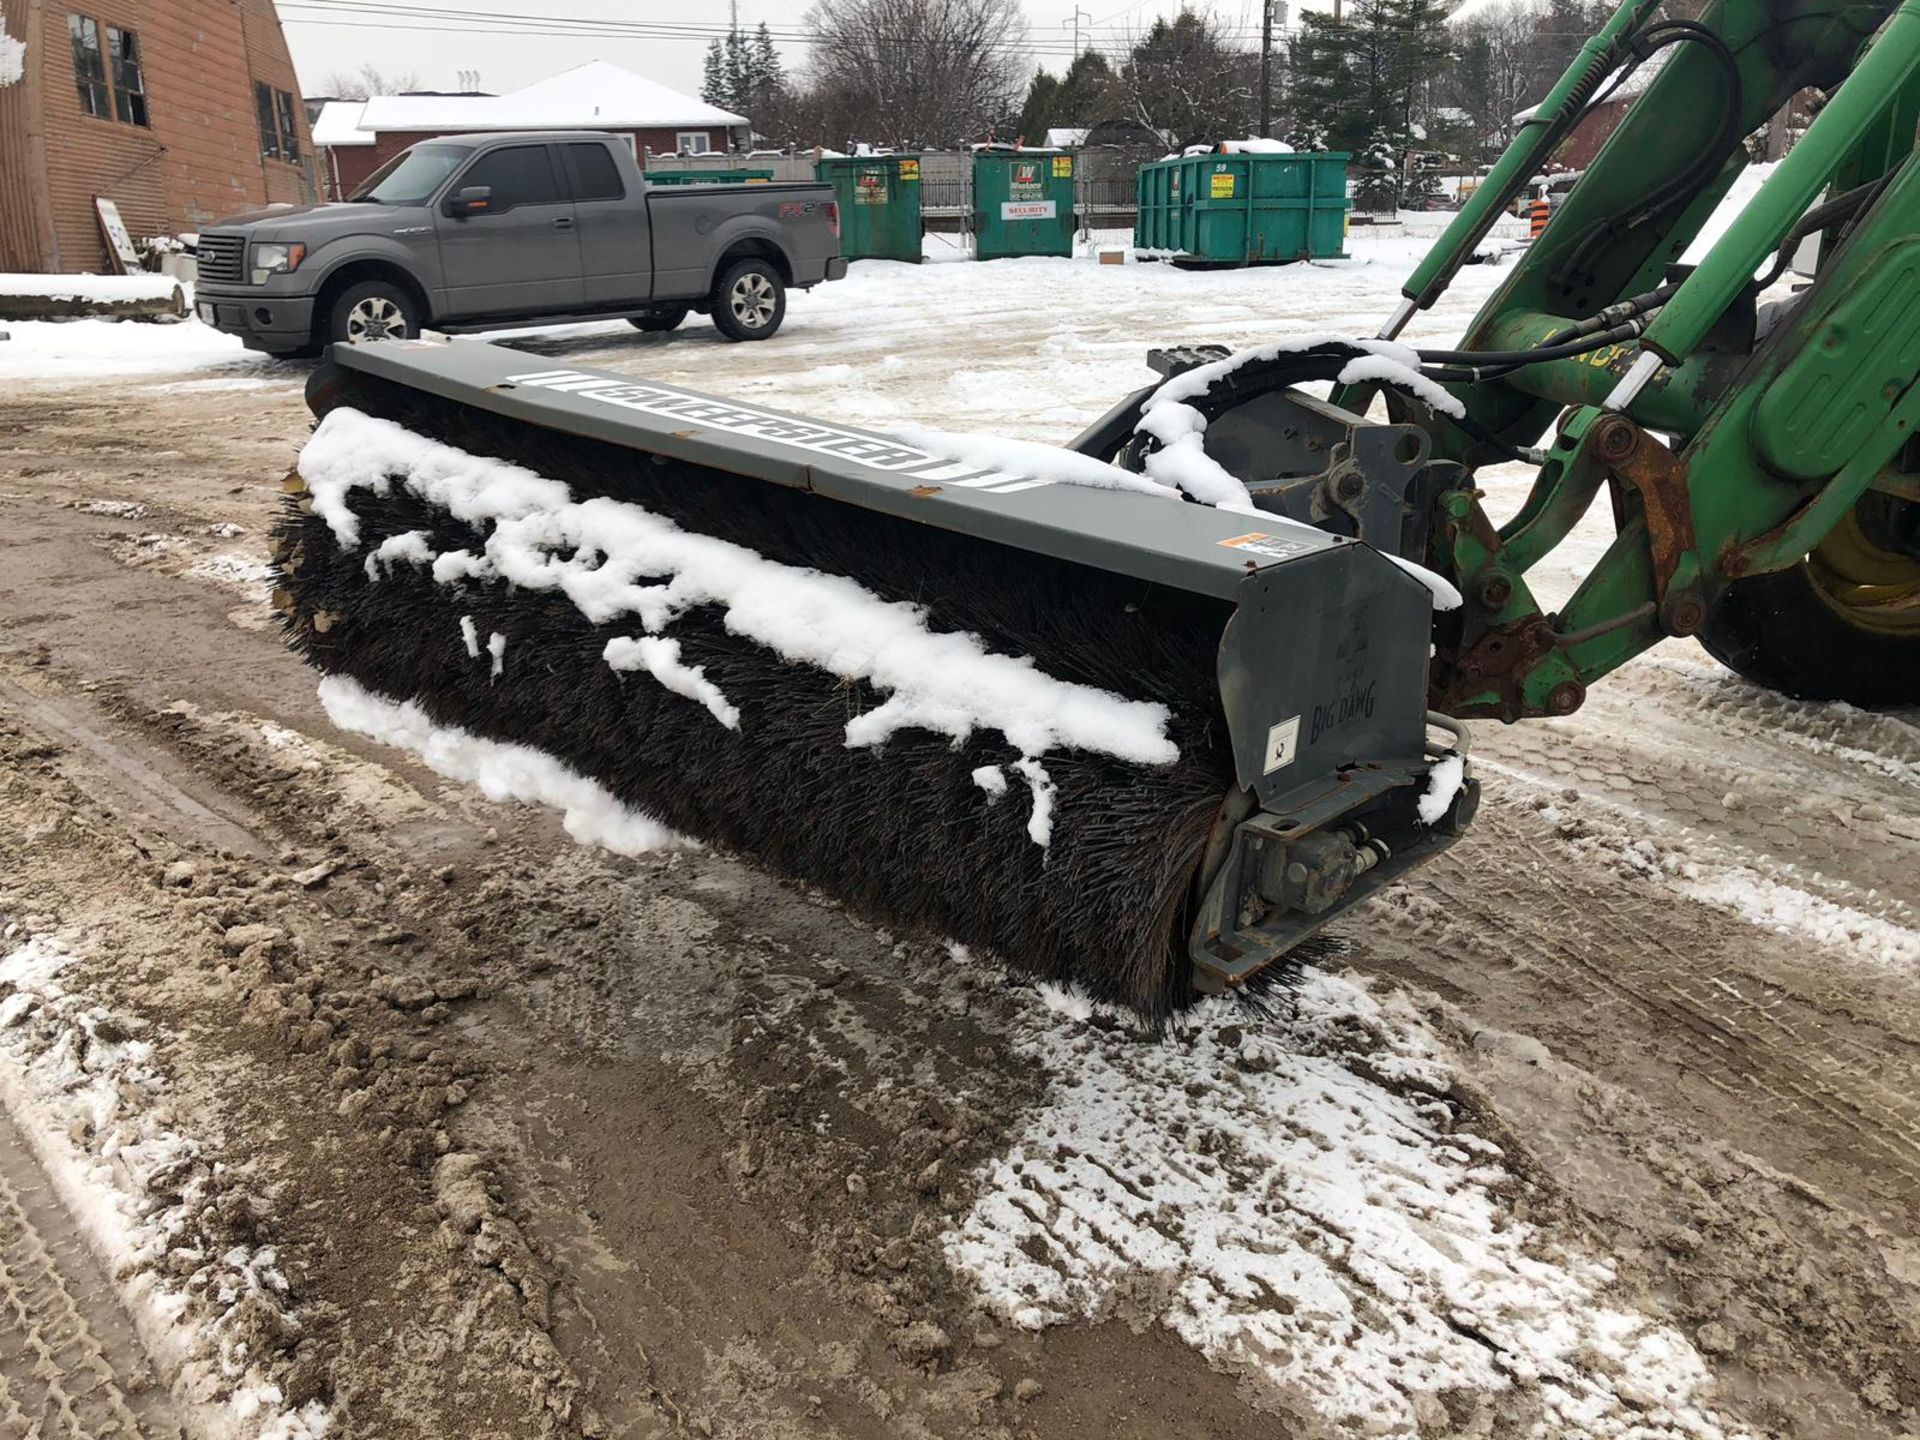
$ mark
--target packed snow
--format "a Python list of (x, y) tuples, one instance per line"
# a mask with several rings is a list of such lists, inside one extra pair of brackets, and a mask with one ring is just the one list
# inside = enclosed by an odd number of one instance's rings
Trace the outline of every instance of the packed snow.
[(195, 1216), (216, 1199), (207, 1182), (214, 1168), (239, 1164), (241, 1157), (219, 1158), (217, 1136), (195, 1132), (158, 1052), (159, 1037), (142, 1020), (111, 1012), (76, 978), (77, 949), (50, 935), (21, 936), (12, 924), (0, 938), (0, 1099), (116, 1286), (145, 1346), (166, 1369), (175, 1400), (194, 1409), (206, 1434), (264, 1440), (321, 1440), (333, 1418), (319, 1402), (288, 1410), (277, 1387), (259, 1372), (229, 1320), (244, 1307), (266, 1308), (290, 1334), (302, 1326), (272, 1247), (234, 1247), (219, 1255), (199, 1250)]
[(541, 804), (561, 811), (566, 832), (576, 841), (627, 856), (687, 847), (693, 843), (542, 751), (526, 746), (497, 742), (460, 729), (436, 724), (412, 701), (399, 702), (377, 695), (349, 677), (334, 675), (320, 681), (319, 696), (331, 722), (340, 729), (365, 736), (409, 752), (441, 776), (476, 786), (489, 800)]
[(302, 452), (298, 465), (319, 514), (345, 549), (358, 548), (359, 526), (348, 499), (357, 488), (385, 494), (393, 481), (476, 529), (489, 525), (481, 552), (451, 551), (432, 562), (435, 579), (451, 584), (467, 577), (496, 577), (524, 589), (560, 591), (594, 624), (635, 623), (656, 636), (691, 607), (717, 605), (728, 630), (800, 663), (871, 684), (888, 698), (846, 722), (845, 742), (854, 747), (881, 744), (903, 727), (926, 729), (963, 741), (979, 730), (997, 730), (1029, 760), (1054, 749), (1079, 749), (1143, 764), (1169, 764), (1179, 753), (1165, 733), (1170, 714), (1162, 704), (1132, 700), (1047, 675), (1028, 659), (994, 654), (970, 634), (934, 631), (919, 606), (882, 600), (849, 579), (773, 562), (742, 546), (689, 532), (637, 506), (603, 498), (575, 501), (566, 486), (525, 469), (468, 454), (344, 407), (328, 414)]
[[(1008, 1149), (977, 1172), (974, 1204), (943, 1240), (949, 1260), (1002, 1319), (1027, 1329), (1117, 1319), (1158, 1321), (1281, 1407), (1312, 1412), (1334, 1433), (1411, 1435), (1439, 1431), (1447, 1400), (1521, 1392), (1539, 1414), (1538, 1434), (1638, 1440), (1719, 1437), (1707, 1366), (1682, 1334), (1609, 1298), (1610, 1266), (1561, 1249), (1512, 1213), (1517, 1180), (1497, 1145), (1463, 1124), (1442, 1046), (1402, 996), (1383, 1002), (1349, 979), (1308, 969), (1285, 1019), (1269, 1019), (1227, 1000), (1204, 1002), (1168, 1039), (1146, 1042), (1119, 1023), (1071, 1024), (1096, 1008), (1071, 992), (1043, 993), (1017, 1034), (1018, 1053), (1047, 1072), (1050, 1093)], [(1484, 1413), (1444, 1423), (1475, 1434), (1492, 1427)]]
[(1424, 825), (1436, 824), (1448, 811), (1466, 778), (1466, 761), (1462, 755), (1450, 755), (1437, 762), (1429, 772), (1428, 784), (1418, 801), (1416, 807), (1418, 818)]

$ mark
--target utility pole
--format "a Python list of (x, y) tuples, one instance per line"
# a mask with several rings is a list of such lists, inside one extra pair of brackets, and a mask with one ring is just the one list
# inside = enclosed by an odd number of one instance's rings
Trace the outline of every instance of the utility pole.
[(1263, 0), (1263, 11), (1260, 70), (1258, 136), (1270, 139), (1272, 110), (1271, 99), (1271, 72), (1274, 8), (1275, 0)]
[(1081, 52), (1080, 31), (1080, 23), (1083, 17), (1090, 22), (1093, 18), (1090, 13), (1076, 7), (1071, 20), (1067, 22), (1062, 22), (1062, 28), (1071, 28), (1073, 32), (1073, 51), (1076, 59)]

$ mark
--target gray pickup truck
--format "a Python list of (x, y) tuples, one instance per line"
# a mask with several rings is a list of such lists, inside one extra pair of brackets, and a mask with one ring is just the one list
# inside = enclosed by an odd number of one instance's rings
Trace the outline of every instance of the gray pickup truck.
[(764, 340), (782, 324), (787, 290), (843, 277), (838, 209), (831, 186), (812, 184), (649, 186), (625, 141), (592, 132), (486, 133), (419, 143), (395, 157), (346, 202), (245, 214), (204, 228), (199, 235), (196, 310), (202, 321), (240, 337), (249, 348), (284, 355), (314, 354), (326, 343), (415, 337), (425, 326), (452, 333), (590, 319), (625, 318), (642, 330), (670, 331), (693, 310), (708, 314), (730, 340)]

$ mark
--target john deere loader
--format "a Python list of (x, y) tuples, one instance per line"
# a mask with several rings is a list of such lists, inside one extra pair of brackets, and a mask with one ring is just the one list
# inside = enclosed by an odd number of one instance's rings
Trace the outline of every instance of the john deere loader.
[[(1284, 336), (1239, 354), (1161, 349), (1158, 382), (1126, 397), (1067, 449), (863, 430), (473, 343), (338, 346), (308, 388), (319, 421), (277, 536), (281, 605), (291, 643), (331, 680), (487, 741), (533, 747), (641, 815), (827, 891), (878, 921), (964, 942), (1152, 1017), (1250, 981), (1348, 908), (1456, 841), (1476, 808), (1463, 721), (1569, 715), (1598, 679), (1664, 638), (1692, 636), (1739, 674), (1792, 695), (1875, 704), (1920, 702), (1920, 175), (1912, 156), (1920, 98), (1920, 4), (1717, 0), (1697, 20), (1659, 19), (1655, 0), (1629, 0), (1590, 41), (1418, 269), (1375, 337)], [(1652, 81), (1456, 348), (1397, 343), (1582, 117), (1636, 72)], [(1746, 139), (1803, 90), (1817, 103), (1812, 125), (1697, 266), (1677, 263), (1748, 162)], [(1617, 537), (1562, 611), (1542, 611), (1527, 576), (1595, 503), (1609, 507)], [(1521, 511), (1495, 526), (1474, 485), (1479, 467), (1516, 461), (1536, 472)]]

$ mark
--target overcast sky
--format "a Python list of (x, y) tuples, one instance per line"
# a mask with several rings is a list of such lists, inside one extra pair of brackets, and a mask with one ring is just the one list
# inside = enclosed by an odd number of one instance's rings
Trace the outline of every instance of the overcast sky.
[[(412, 72), (421, 88), (455, 90), (460, 71), (478, 71), (480, 89), (496, 92), (511, 90), (595, 58), (606, 59), (689, 93), (698, 93), (703, 54), (714, 32), (725, 29), (728, 11), (724, 0), (404, 0), (277, 0), (304, 94), (322, 94), (329, 75), (370, 62), (384, 72)], [(1178, 12), (1180, 0), (1080, 0), (1081, 41), (1115, 49), (1158, 16)], [(1030, 25), (1023, 54), (1030, 64), (1060, 72), (1073, 54), (1073, 0), (1021, 0)], [(804, 67), (807, 52), (798, 38), (807, 0), (739, 0), (738, 15), (745, 30), (765, 21), (777, 37), (792, 36), (780, 46), (790, 71)], [(1252, 48), (1257, 41), (1261, 0), (1216, 0), (1212, 12)]]

